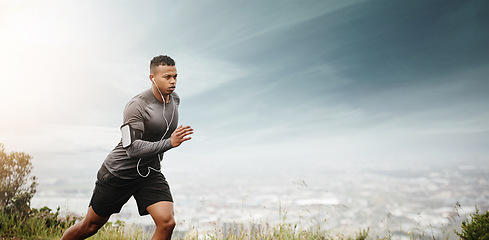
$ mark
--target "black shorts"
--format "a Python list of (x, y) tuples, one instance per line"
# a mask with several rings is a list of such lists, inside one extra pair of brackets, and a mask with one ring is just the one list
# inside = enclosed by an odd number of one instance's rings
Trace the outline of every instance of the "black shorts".
[(125, 203), (132, 197), (133, 195), (137, 203), (139, 214), (142, 216), (148, 214), (146, 208), (155, 203), (162, 201), (173, 201), (169, 186), (163, 174), (158, 172), (152, 171), (147, 178), (129, 179), (129, 180), (119, 178), (110, 173), (105, 166), (102, 166), (97, 175), (97, 179), (90, 204), (96, 214), (103, 217), (107, 217), (115, 213), (119, 213)]

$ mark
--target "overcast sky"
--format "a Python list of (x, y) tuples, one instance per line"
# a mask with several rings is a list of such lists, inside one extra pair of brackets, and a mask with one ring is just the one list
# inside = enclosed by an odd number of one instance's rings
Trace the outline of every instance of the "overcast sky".
[(210, 167), (265, 166), (286, 170), (301, 167), (374, 165), (395, 167), (445, 162), (459, 163), (488, 161), (489, 151), (489, 16), (489, 1), (186, 1), (0, 1), (0, 140), (8, 150), (25, 151), (33, 155), (38, 166), (45, 166), (65, 152), (72, 156), (63, 163), (82, 168), (96, 169), (119, 140), (123, 109), (129, 98), (150, 87), (148, 62), (156, 55), (168, 54), (176, 60), (179, 77), (176, 91), (181, 96), (180, 123), (195, 127), (195, 137), (167, 156), (166, 160), (171, 167), (178, 168), (184, 162)]

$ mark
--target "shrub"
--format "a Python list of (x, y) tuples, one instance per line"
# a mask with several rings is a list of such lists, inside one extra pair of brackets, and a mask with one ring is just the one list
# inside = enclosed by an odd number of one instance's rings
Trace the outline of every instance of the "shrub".
[(11, 213), (17, 213), (20, 217), (25, 216), (28, 214), (30, 206), (30, 202), (36, 191), (37, 182), (35, 177), (29, 178), (32, 182), (28, 187), (24, 186), (28, 180), (28, 176), (31, 172), (32, 169), (31, 156), (22, 152), (12, 152), (7, 154), (3, 144), (0, 144), (0, 211)]
[(0, 212), (0, 239), (44, 239), (54, 239), (60, 237), (64, 229), (74, 224), (80, 218), (71, 216), (63, 217), (59, 217), (59, 208), (54, 212), (46, 206), (40, 209), (32, 209), (27, 216), (19, 216), (16, 212), (12, 213)]
[(461, 233), (454, 231), (461, 239), (468, 240), (489, 240), (489, 211), (483, 214), (479, 214), (479, 210), (476, 206), (476, 212), (471, 214), (470, 219), (463, 221), (461, 226), (462, 230)]

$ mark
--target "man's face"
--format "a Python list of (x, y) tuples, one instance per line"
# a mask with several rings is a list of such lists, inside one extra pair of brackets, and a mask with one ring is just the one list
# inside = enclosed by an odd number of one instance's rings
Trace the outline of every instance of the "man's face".
[(161, 65), (159, 65), (153, 69), (153, 72), (150, 77), (153, 77), (154, 81), (156, 82), (157, 86), (163, 95), (168, 95), (172, 93), (175, 89), (176, 88), (177, 76), (177, 71), (175, 66)]

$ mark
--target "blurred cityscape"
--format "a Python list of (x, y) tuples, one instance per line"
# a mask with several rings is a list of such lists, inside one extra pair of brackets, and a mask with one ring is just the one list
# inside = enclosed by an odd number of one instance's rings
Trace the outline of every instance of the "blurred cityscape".
[[(169, 179), (175, 201), (175, 214), (177, 222), (176, 232), (198, 231), (211, 232), (221, 228), (227, 231), (238, 228), (253, 229), (264, 229), (279, 223), (287, 223), (300, 229), (313, 228), (339, 233), (351, 236), (363, 229), (369, 229), (370, 236), (384, 237), (388, 234), (409, 240), (408, 233), (440, 237), (449, 235), (454, 236), (453, 229), (457, 229), (462, 221), (475, 211), (475, 205), (481, 211), (489, 210), (489, 169), (469, 165), (440, 168), (428, 168), (396, 170), (392, 169), (376, 170), (348, 170), (314, 171), (304, 179), (287, 178), (287, 173), (269, 176), (244, 178), (231, 176), (224, 181), (215, 181), (206, 174), (191, 174), (191, 178), (179, 177)], [(44, 205), (53, 208), (60, 206), (63, 211), (70, 211), (80, 215), (85, 214), (94, 182), (79, 182), (76, 188), (66, 180), (40, 185), (39, 190), (33, 202), (34, 207)], [(149, 216), (139, 217), (135, 202), (132, 198), (121, 212), (112, 217), (110, 221), (121, 220), (150, 228), (153, 222)]]

